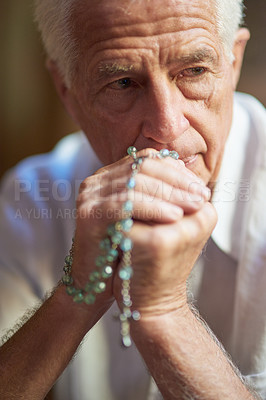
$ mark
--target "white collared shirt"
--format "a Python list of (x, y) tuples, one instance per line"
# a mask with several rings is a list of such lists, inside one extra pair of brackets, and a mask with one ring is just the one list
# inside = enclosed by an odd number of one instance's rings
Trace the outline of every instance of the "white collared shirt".
[[(195, 268), (191, 281), (198, 307), (214, 331), (224, 344), (243, 373), (250, 376), (266, 400), (266, 271), (265, 255), (266, 241), (265, 200), (266, 196), (265, 153), (265, 112), (260, 104), (250, 96), (237, 94), (235, 104), (234, 117), (213, 201), (218, 213), (218, 223), (206, 249)], [(63, 260), (69, 249), (74, 228), (75, 198), (80, 182), (87, 176), (92, 174), (102, 165), (81, 132), (64, 138), (51, 153), (26, 159), (10, 172), (3, 181), (0, 202), (0, 330), (12, 326), (15, 320), (56, 284), (62, 275)], [(119, 323), (114, 321), (112, 308), (88, 334), (79, 351), (56, 385), (56, 398), (67, 400), (143, 400), (160, 398), (151, 382), (143, 361), (134, 347), (126, 351), (119, 344)], [(246, 256), (246, 251), (250, 244), (252, 248)]]

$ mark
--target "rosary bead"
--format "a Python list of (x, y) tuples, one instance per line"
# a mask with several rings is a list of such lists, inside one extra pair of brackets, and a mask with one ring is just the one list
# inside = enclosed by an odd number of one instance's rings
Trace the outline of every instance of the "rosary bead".
[(120, 232), (122, 229), (121, 221), (117, 221), (114, 226), (115, 228), (115, 230), (116, 232)]
[(128, 180), (127, 185), (127, 187), (128, 189), (132, 189), (136, 186), (136, 182), (134, 178), (132, 177)]
[(95, 282), (100, 279), (101, 275), (100, 276), (100, 272), (96, 271), (95, 271), (91, 272), (91, 273), (89, 278), (91, 282)]
[(171, 157), (176, 160), (180, 159), (179, 158), (179, 154), (175, 151), (170, 151), (170, 157)]
[(131, 318), (132, 314), (129, 308), (125, 308), (124, 313), (124, 314), (127, 318)]
[(97, 256), (97, 258), (95, 260), (95, 265), (98, 267), (100, 267), (104, 265), (105, 263), (105, 257), (100, 255), (101, 256)]
[(119, 271), (119, 276), (121, 280), (125, 280), (127, 281), (132, 277), (133, 273), (132, 267), (130, 266), (126, 266), (122, 267)]
[(121, 293), (123, 297), (124, 299), (124, 297), (129, 295), (129, 290), (124, 288), (123, 288), (121, 292)]
[(124, 336), (122, 338), (122, 342), (125, 347), (130, 347), (132, 343), (131, 339), (129, 335)]
[(127, 321), (127, 316), (123, 313), (122, 312), (119, 316), (120, 321), (123, 322)]
[(88, 293), (90, 294), (85, 295), (84, 300), (85, 303), (89, 305), (94, 303), (96, 298), (95, 295), (92, 294), (92, 293)]
[(66, 289), (67, 294), (73, 296), (76, 291), (76, 289), (72, 286), (67, 286)]
[(65, 257), (65, 264), (68, 266), (72, 266), (73, 260), (73, 258), (72, 257), (68, 255), (68, 256)]
[(120, 244), (120, 247), (122, 251), (127, 252), (131, 250), (133, 246), (132, 243), (131, 239), (126, 237), (126, 238), (123, 239)]
[(124, 306), (129, 307), (133, 306), (132, 305), (132, 301), (129, 299), (125, 299), (123, 302)]
[(134, 321), (136, 321), (140, 320), (141, 315), (140, 315), (139, 311), (135, 310), (132, 312), (132, 317)]
[(94, 289), (93, 289), (95, 293), (101, 293), (105, 291), (106, 286), (105, 282), (98, 282), (94, 285)]
[(133, 202), (131, 200), (127, 200), (123, 205), (123, 207), (124, 211), (129, 212), (131, 212), (133, 209)]
[(111, 236), (114, 234), (115, 234), (116, 230), (115, 228), (115, 224), (110, 224), (107, 228), (107, 233), (110, 237)]
[(134, 152), (135, 154), (137, 151), (136, 147), (132, 146), (130, 146), (127, 150), (128, 155), (132, 156)]
[(80, 292), (79, 292), (75, 294), (73, 298), (73, 301), (77, 303), (81, 303), (83, 301), (84, 297), (82, 293)]
[(168, 157), (170, 153), (168, 149), (161, 149), (159, 152), (159, 153), (162, 158)]
[(121, 331), (120, 331), (122, 336), (124, 337), (128, 335), (129, 333), (129, 325), (127, 324), (122, 324)]
[(62, 279), (63, 284), (65, 284), (67, 286), (72, 284), (73, 282), (73, 278), (69, 275), (64, 275)]
[(107, 257), (106, 255), (106, 260), (109, 262), (113, 262), (118, 256), (118, 251), (112, 248), (108, 251)]
[(128, 232), (129, 232), (133, 225), (133, 221), (132, 218), (128, 218), (123, 220), (122, 219), (121, 223), (123, 231)]
[(111, 239), (113, 244), (114, 243), (115, 244), (119, 244), (123, 238), (123, 234), (120, 232), (116, 232), (112, 235)]
[(105, 266), (102, 272), (102, 277), (104, 278), (108, 278), (112, 276), (113, 271), (112, 267), (107, 265), (108, 266)]

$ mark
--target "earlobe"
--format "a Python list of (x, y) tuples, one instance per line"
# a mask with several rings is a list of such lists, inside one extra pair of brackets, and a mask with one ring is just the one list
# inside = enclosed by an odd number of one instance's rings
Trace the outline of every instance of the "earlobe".
[(233, 49), (234, 59), (232, 66), (233, 66), (234, 82), (234, 89), (235, 91), (240, 76), (243, 59), (246, 45), (250, 37), (250, 33), (248, 29), (244, 28), (240, 28), (237, 32), (235, 38), (234, 45)]

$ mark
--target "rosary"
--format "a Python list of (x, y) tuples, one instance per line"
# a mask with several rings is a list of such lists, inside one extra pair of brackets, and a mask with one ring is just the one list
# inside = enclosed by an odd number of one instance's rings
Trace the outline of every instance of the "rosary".
[(121, 294), (122, 296), (122, 310), (119, 317), (121, 324), (121, 336), (123, 347), (130, 347), (132, 343), (130, 335), (130, 320), (138, 321), (141, 316), (137, 310), (132, 310), (132, 302), (130, 294), (130, 280), (133, 274), (133, 269), (131, 263), (131, 254), (133, 246), (132, 240), (127, 236), (133, 225), (133, 192), (136, 184), (135, 177), (139, 171), (141, 165), (146, 158), (157, 158), (162, 159), (167, 157), (171, 157), (176, 160), (179, 158), (178, 152), (163, 149), (156, 153), (143, 157), (136, 157), (137, 149), (133, 146), (128, 148), (127, 153), (132, 157), (133, 161), (131, 165), (131, 174), (126, 184), (127, 192), (127, 199), (122, 206), (125, 216), (124, 218), (109, 225), (106, 232), (106, 237), (101, 240), (99, 244), (99, 254), (96, 258), (95, 263), (96, 268), (89, 276), (89, 280), (83, 289), (75, 288), (71, 273), (74, 254), (74, 239), (68, 256), (66, 256), (63, 270), (65, 274), (62, 279), (62, 283), (66, 286), (66, 290), (67, 294), (73, 297), (73, 301), (77, 303), (83, 302), (89, 305), (95, 303), (96, 295), (105, 291), (106, 287), (106, 280), (112, 276), (113, 272), (112, 263), (118, 259), (118, 250), (120, 250), (122, 255), (121, 263), (118, 274), (122, 282)]

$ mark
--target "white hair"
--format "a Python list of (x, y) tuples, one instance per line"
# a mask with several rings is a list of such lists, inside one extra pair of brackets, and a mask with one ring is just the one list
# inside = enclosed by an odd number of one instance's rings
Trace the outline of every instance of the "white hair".
[[(77, 8), (80, 0), (35, 0), (35, 18), (42, 36), (45, 49), (49, 58), (55, 61), (68, 87), (73, 80), (75, 68), (75, 63), (78, 59), (79, 53), (79, 43), (73, 31), (73, 10)], [(217, 28), (223, 44), (225, 52), (231, 63), (234, 58), (232, 52), (235, 34), (243, 19), (243, 0), (213, 0), (215, 4), (217, 16)]]
[(55, 62), (56, 62), (60, 72), (64, 78), (68, 87), (72, 83), (75, 66), (75, 62), (78, 57), (78, 44), (73, 31), (72, 17), (74, 8), (77, 7), (78, 0), (35, 0), (35, 19), (39, 27), (46, 52), (49, 58)]
[(215, 0), (216, 11), (217, 15), (217, 24), (218, 32), (223, 44), (225, 52), (230, 62), (233, 62), (234, 58), (232, 50), (234, 42), (235, 35), (239, 27), (243, 23), (244, 9), (243, 0)]

